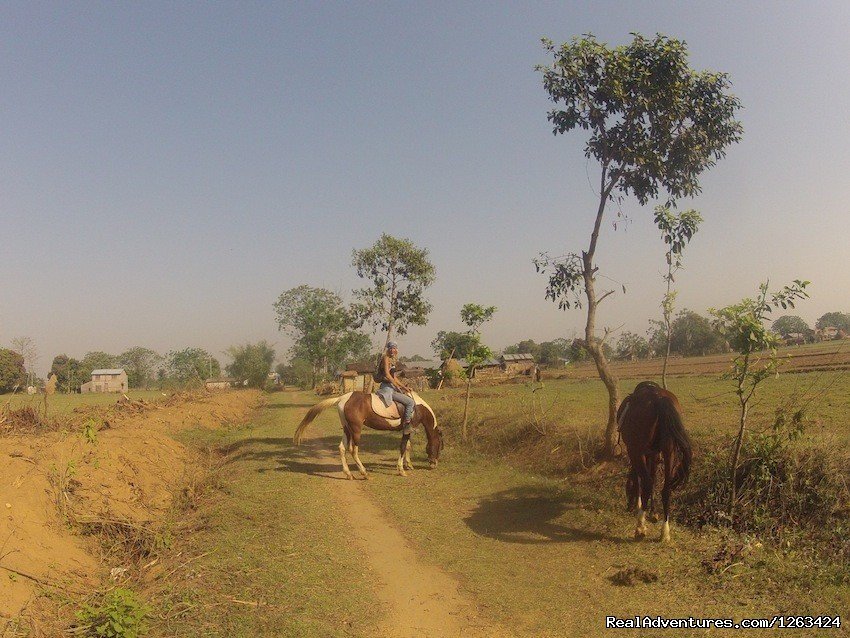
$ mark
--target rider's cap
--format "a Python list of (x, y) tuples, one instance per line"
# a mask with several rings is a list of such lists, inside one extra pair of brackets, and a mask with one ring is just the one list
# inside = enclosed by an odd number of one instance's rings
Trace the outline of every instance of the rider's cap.
[(395, 348), (395, 349), (399, 348), (397, 343), (393, 341), (389, 341), (386, 345), (386, 349), (389, 350)]

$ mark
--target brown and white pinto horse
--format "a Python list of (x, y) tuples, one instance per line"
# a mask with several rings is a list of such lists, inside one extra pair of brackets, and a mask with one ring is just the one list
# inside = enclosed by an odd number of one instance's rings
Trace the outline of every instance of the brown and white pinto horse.
[[(386, 431), (402, 431), (401, 418), (390, 418), (392, 413), (398, 417), (399, 411), (391, 406), (388, 411), (377, 396), (366, 392), (356, 391), (321, 401), (309, 410), (295, 431), (293, 440), (296, 445), (300, 445), (306, 428), (323, 410), (336, 404), (343, 431), (343, 437), (339, 447), (343, 471), (349, 479), (353, 478), (347, 462), (346, 452), (350, 451), (363, 479), (369, 479), (366, 470), (359, 458), (360, 440), (364, 427)], [(416, 403), (414, 414), (410, 425), (414, 428), (421, 424), (424, 428), (427, 439), (426, 450), (431, 468), (437, 466), (443, 443), (442, 433), (437, 424), (437, 420), (431, 407), (416, 393), (410, 393)], [(410, 434), (402, 436), (397, 465), (399, 475), (406, 476), (405, 468), (412, 471), (413, 467), (410, 459)], [(382, 412), (383, 416), (376, 411)]]
[(622, 439), (625, 444), (631, 465), (631, 469), (626, 482), (626, 493), (629, 510), (636, 506), (637, 512), (636, 540), (644, 538), (647, 532), (645, 516), (646, 510), (651, 510), (656, 468), (659, 458), (663, 458), (664, 480), (662, 495), (664, 518), (660, 540), (665, 542), (670, 540), (669, 518), (671, 491), (685, 484), (688, 479), (692, 457), (692, 447), (683, 426), (681, 408), (675, 395), (651, 381), (638, 383), (632, 394), (625, 398), (618, 410), (617, 418)]

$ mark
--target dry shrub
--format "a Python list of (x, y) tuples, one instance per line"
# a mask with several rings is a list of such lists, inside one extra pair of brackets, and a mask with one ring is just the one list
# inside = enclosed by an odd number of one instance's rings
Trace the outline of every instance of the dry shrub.
[(682, 498), (682, 506), (676, 509), (684, 522), (699, 527), (706, 525), (732, 526), (736, 531), (784, 542), (793, 537), (795, 543), (802, 542), (839, 560), (850, 561), (850, 527), (847, 522), (850, 511), (850, 455), (842, 449), (827, 449), (806, 444), (782, 425), (766, 433), (753, 433), (745, 440), (736, 479), (739, 497), (734, 520), (728, 519), (730, 441), (707, 451), (694, 469), (688, 489)]
[(318, 396), (328, 396), (336, 394), (339, 394), (340, 390), (339, 384), (335, 382), (331, 381), (326, 381), (321, 383), (316, 387), (315, 391)]
[(83, 535), (96, 537), (100, 543), (104, 559), (119, 557), (124, 560), (136, 563), (169, 546), (171, 534), (166, 527), (154, 528), (150, 522), (137, 522), (128, 520), (89, 516), (77, 516), (71, 515), (70, 518)]
[(56, 417), (49, 418), (45, 417), (42, 411), (31, 405), (27, 405), (13, 410), (7, 405), (0, 413), (0, 435), (35, 435), (59, 430), (67, 424), (67, 419)]

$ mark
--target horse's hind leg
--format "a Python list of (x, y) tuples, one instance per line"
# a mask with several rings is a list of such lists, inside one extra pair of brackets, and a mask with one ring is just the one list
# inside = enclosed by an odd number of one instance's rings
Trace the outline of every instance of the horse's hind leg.
[(652, 487), (649, 494), (649, 498), (648, 502), (644, 504), (647, 515), (647, 520), (651, 523), (656, 523), (658, 520), (658, 516), (655, 510), (654, 485), (657, 475), (657, 469), (658, 455), (650, 455), (647, 460), (647, 466), (650, 474)]
[(350, 470), (348, 465), (346, 456), (346, 452), (348, 445), (348, 436), (345, 432), (339, 446), (340, 455), (343, 471), (348, 479), (353, 479), (353, 476)]
[(634, 536), (636, 540), (641, 540), (646, 536), (647, 530), (644, 505), (648, 503), (652, 492), (652, 480), (646, 464), (646, 457), (641, 455), (633, 464), (637, 473), (639, 489), (639, 495), (637, 505), (637, 522)]
[(365, 468), (360, 460), (359, 455), (360, 432), (356, 430), (351, 435), (352, 455), (362, 477), (365, 479), (369, 478)]
[(669, 519), (670, 507), (671, 487), (670, 487), (672, 467), (672, 456), (669, 450), (664, 453), (664, 484), (662, 490), (662, 499), (664, 519), (661, 534), (661, 542), (670, 542), (670, 532)]

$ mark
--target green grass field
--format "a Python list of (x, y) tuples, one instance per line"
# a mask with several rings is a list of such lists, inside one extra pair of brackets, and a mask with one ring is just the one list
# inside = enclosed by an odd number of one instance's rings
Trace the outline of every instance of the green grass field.
[[(49, 416), (62, 415), (69, 413), (79, 407), (112, 405), (123, 397), (120, 393), (57, 394), (46, 396), (42, 394), (30, 395), (17, 393), (13, 394), (0, 395), (0, 408), (18, 409), (25, 406), (31, 406), (41, 411), (45, 408), (45, 398)], [(159, 390), (130, 390), (127, 394), (131, 399), (136, 400), (154, 401), (166, 398)]]

